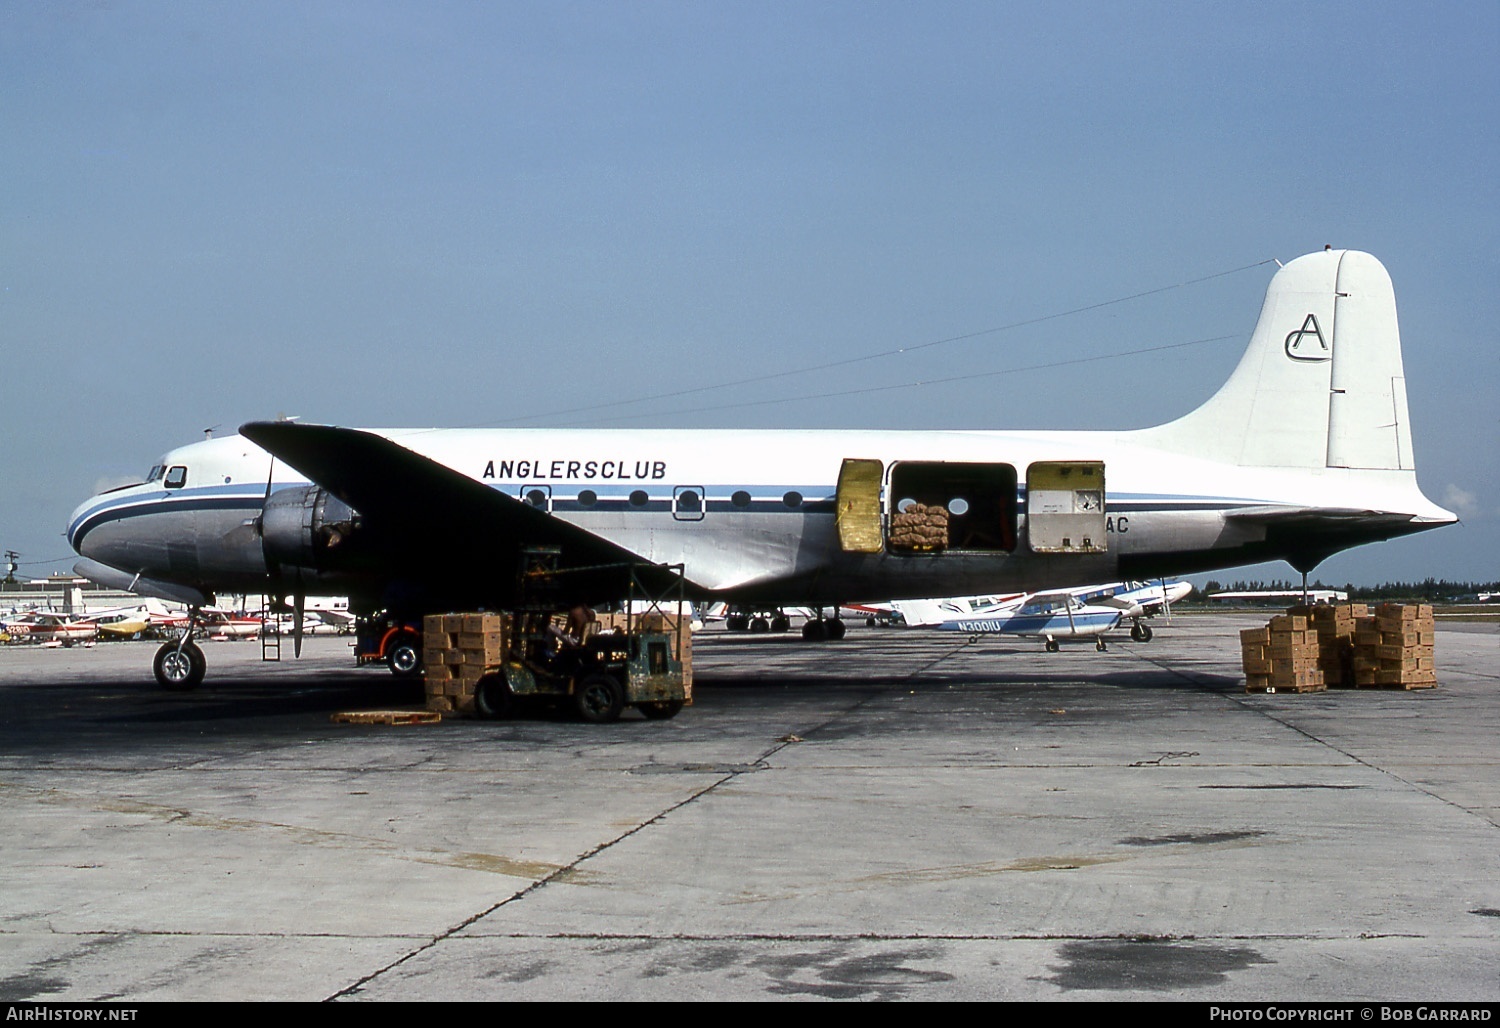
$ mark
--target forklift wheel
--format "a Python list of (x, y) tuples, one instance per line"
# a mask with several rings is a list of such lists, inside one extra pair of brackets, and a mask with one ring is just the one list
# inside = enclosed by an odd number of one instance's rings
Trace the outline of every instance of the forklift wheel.
[(588, 676), (578, 684), (573, 695), (573, 704), (576, 712), (583, 721), (598, 724), (612, 722), (618, 719), (624, 704), (623, 690), (619, 682), (612, 674), (597, 673)]
[(503, 674), (493, 673), (482, 677), (475, 685), (475, 709), (481, 718), (490, 719), (503, 719), (509, 717), (515, 704), (515, 699)]
[(675, 717), (684, 706), (684, 702), (680, 700), (637, 703), (638, 708), (647, 719), (656, 720), (666, 720)]
[(409, 678), (419, 676), (422, 672), (422, 654), (420, 637), (410, 632), (403, 632), (394, 638), (387, 649), (386, 662), (391, 672), (398, 678)]

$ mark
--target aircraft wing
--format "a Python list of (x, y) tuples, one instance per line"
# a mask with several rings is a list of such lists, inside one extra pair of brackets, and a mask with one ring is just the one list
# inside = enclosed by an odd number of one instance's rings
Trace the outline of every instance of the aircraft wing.
[[(254, 422), (241, 426), (240, 433), (356, 510), (369, 530), (368, 544), (378, 551), (381, 559), (402, 568), (417, 586), (439, 586), (450, 596), (461, 582), (474, 582), (475, 599), (493, 603), (510, 597), (517, 580), (522, 550), (539, 545), (560, 547), (562, 568), (579, 569), (567, 582), (584, 591), (620, 588), (625, 570), (618, 565), (649, 563), (641, 556), (374, 433), (338, 427), (281, 422)], [(612, 599), (624, 594), (620, 592), (591, 593), (589, 598)]]

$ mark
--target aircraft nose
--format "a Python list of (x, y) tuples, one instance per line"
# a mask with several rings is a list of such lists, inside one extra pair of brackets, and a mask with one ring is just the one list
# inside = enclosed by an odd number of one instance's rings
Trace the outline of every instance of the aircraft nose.
[(85, 524), (89, 514), (99, 502), (99, 495), (94, 495), (74, 509), (69, 518), (65, 534), (69, 544), (75, 552), (83, 556), (94, 556), (83, 548), (87, 545), (87, 531)]
[(122, 516), (126, 503), (117, 495), (96, 494), (77, 507), (70, 517), (66, 533), (69, 545), (81, 556), (114, 566), (122, 562), (131, 540), (131, 532)]

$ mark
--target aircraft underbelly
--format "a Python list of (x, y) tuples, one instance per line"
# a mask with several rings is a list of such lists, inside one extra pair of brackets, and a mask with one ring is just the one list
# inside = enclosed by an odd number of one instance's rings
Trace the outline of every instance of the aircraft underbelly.
[(1122, 554), (1136, 555), (1231, 547), (1252, 539), (1242, 535), (1239, 529), (1228, 525), (1222, 511), (1157, 511), (1114, 516), (1109, 520), (1115, 530), (1112, 534), (1112, 546)]
[(800, 599), (825, 601), (955, 595), (993, 590), (1058, 588), (1117, 578), (1121, 559), (1149, 563), (1151, 555), (1199, 551), (1230, 551), (1262, 541), (1264, 529), (1227, 520), (1222, 511), (1136, 510), (1124, 516), (1111, 516), (1110, 550), (1096, 553), (1036, 553), (1024, 541), (1012, 551), (968, 551), (851, 553), (842, 549), (834, 517), (824, 514), (710, 514), (702, 520), (685, 522), (658, 515), (605, 515), (569, 519), (654, 562), (684, 564), (688, 580), (702, 594), (792, 602)]

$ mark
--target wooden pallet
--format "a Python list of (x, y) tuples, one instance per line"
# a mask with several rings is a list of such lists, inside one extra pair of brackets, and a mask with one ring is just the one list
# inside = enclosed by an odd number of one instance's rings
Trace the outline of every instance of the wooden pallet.
[(439, 712), (427, 710), (389, 710), (385, 711), (359, 711), (337, 712), (331, 715), (331, 721), (338, 723), (401, 725), (431, 724), (440, 722), (442, 718)]

